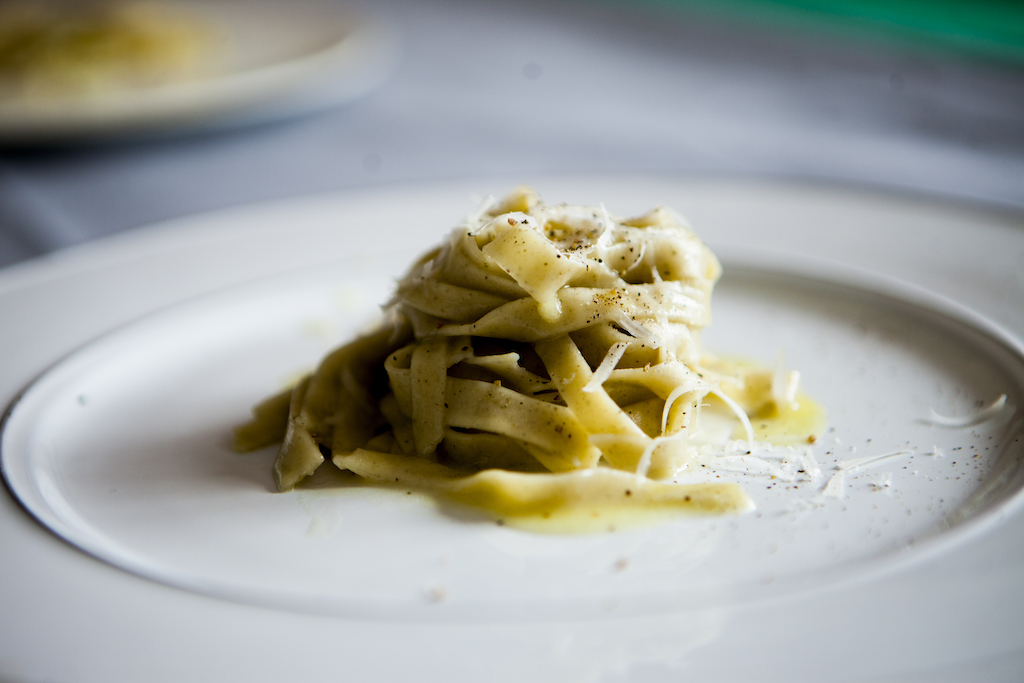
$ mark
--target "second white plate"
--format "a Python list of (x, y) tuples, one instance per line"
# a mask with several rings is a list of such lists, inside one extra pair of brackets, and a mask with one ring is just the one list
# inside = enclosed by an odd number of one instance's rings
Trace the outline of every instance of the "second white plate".
[(262, 0), (257, 2), (165, 0), (164, 9), (197, 24), (210, 34), (211, 47), (201, 76), (151, 85), (128, 86), (43, 99), (4, 93), (0, 98), (0, 144), (15, 146), (109, 138), (123, 138), (232, 127), (265, 122), (319, 111), (358, 98), (384, 81), (397, 62), (398, 42), (393, 27), (347, 4), (318, 0), (284, 3)]

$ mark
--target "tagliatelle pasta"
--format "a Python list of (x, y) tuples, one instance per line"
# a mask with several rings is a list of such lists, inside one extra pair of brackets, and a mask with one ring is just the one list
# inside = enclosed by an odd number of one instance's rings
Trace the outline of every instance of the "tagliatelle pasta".
[[(675, 212), (661, 207), (631, 219), (614, 218), (602, 207), (544, 205), (532, 190), (521, 187), (500, 202), (490, 202), (454, 229), (446, 242), (422, 256), (399, 282), (384, 322), (374, 331), (330, 353), (310, 377), (256, 407), (254, 421), (235, 430), (235, 448), (246, 451), (282, 442), (273, 470), (280, 491), (289, 490), (329, 460), (371, 482), (433, 491), (512, 519), (585, 511), (591, 516), (628, 506), (708, 512), (740, 512), (752, 506), (744, 491), (734, 483), (680, 485), (662, 482), (686, 467), (698, 449), (701, 406), (711, 401), (728, 414), (731, 406), (743, 438), (756, 438), (741, 408), (770, 417), (795, 406), (795, 373), (744, 370), (704, 358), (699, 347), (700, 330), (710, 322), (711, 291), (722, 270), (716, 258)], [(732, 385), (721, 384), (722, 372), (733, 376)]]

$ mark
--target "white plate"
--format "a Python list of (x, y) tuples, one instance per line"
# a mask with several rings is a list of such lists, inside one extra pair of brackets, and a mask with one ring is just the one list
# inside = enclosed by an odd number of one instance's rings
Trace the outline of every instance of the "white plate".
[[(596, 178), (538, 182), (549, 200), (604, 201), (612, 211), (634, 212), (662, 200), (687, 212), (726, 262), (707, 346), (769, 362), (782, 346), (811, 393), (828, 406), (834, 428), (816, 450), (827, 477), (833, 462), (906, 448), (912, 453), (848, 475), (843, 498), (800, 513), (787, 510), (794, 500), (812, 500), (823, 483), (793, 491), (754, 480), (745, 482), (760, 508), (746, 517), (679, 521), (645, 529), (579, 537), (535, 536), (436, 508), (421, 498), (362, 489), (271, 493), (271, 451), (242, 457), (227, 450), (227, 431), (257, 401), (368, 319), (409, 257), (472, 207), (471, 188), (503, 190), (509, 183), (407, 188), (304, 200), (199, 217), (9, 271), (0, 282), (0, 311), (8, 322), (0, 347), (10, 361), (0, 378), (8, 394), (60, 357), (13, 405), (1, 442), (5, 479), (28, 510), (64, 538), (109, 563), (158, 582), (86, 563), (10, 513), (0, 514), (1, 567), (14, 593), (0, 593), (0, 661), (15, 654), (31, 663), (25, 676), (60, 678), (73, 670), (47, 656), (50, 647), (78, 647), (94, 678), (133, 677), (174, 650), (193, 654), (175, 661), (169, 679), (196, 675), (323, 679), (337, 672), (339, 658), (352, 678), (475, 679), (485, 669), (496, 679), (596, 680), (616, 673), (670, 678), (683, 660), (692, 680), (820, 678), (839, 664), (852, 679), (918, 670), (939, 681), (1014, 656), (1021, 634), (1020, 448), (1005, 419), (957, 431), (921, 423), (929, 408), (965, 416), (1003, 392), (1020, 407), (1024, 374), (1018, 313), (992, 304), (988, 293), (965, 285), (983, 262), (996, 280), (1007, 274), (1024, 242), (1010, 219), (979, 211), (821, 188), (665, 179)], [(54, 625), (45, 649), (15, 626), (36, 614)], [(931, 264), (909, 247), (924, 225), (939, 240)], [(885, 255), (842, 236), (857, 225), (866, 243), (881, 230), (894, 245)], [(111, 637), (122, 623), (155, 623), (161, 635)], [(989, 305), (968, 307), (932, 290), (955, 287), (961, 301), (988, 297)], [(909, 252), (917, 264), (893, 280), (886, 258), (903, 263)], [(841, 261), (823, 262), (815, 241), (828, 249), (848, 245)], [(954, 256), (970, 260), (973, 248), (986, 253), (961, 272), (948, 267)], [(752, 223), (784, 225), (759, 245)], [(381, 242), (408, 246), (402, 255), (380, 255)], [(282, 649), (303, 649), (302, 661), (281, 663)], [(87, 608), (86, 594), (104, 601), (102, 616)], [(388, 643), (398, 642), (405, 657), (388, 657)], [(837, 229), (830, 241), (818, 227), (827, 221)], [(139, 314), (186, 300), (134, 322)], [(849, 658), (851, 647), (873, 656)]]
[[(500, 526), (464, 510), (438, 508), (408, 492), (343, 487), (274, 494), (270, 468), (275, 448), (250, 457), (233, 454), (226, 445), (231, 426), (245, 420), (247, 408), (317, 362), (331, 344), (348, 338), (369, 321), (414, 253), (338, 264), (247, 286), (175, 308), (102, 338), (62, 361), (26, 390), (4, 424), (0, 453), (7, 483), (27, 508), (56, 533), (103, 560), (149, 578), (219, 597), (284, 608), (346, 616), (498, 619), (529, 616), (590, 617), (596, 614), (661, 612), (817, 587), (827, 580), (870, 572), (948, 545), (964, 534), (979, 532), (995, 510), (1016, 503), (1024, 450), (1016, 441), (1021, 423), (1010, 419), (1024, 396), (1024, 353), (991, 325), (974, 320), (976, 326), (907, 301), (880, 282), (876, 294), (823, 280), (780, 272), (760, 272), (723, 262), (728, 274), (714, 296), (715, 323), (707, 335), (707, 347), (768, 364), (779, 347), (802, 372), (807, 390), (827, 406), (834, 425), (816, 449), (826, 477), (812, 482), (722, 474), (747, 486), (759, 510), (739, 518), (686, 519), (636, 530), (584, 536), (543, 536)], [(1010, 401), (998, 418), (971, 428), (943, 428), (921, 422), (930, 408), (965, 417), (1002, 394)], [(836, 463), (903, 452), (840, 474)]]
[(248, 125), (314, 112), (357, 98), (381, 83), (390, 73), (396, 61), (397, 40), (391, 27), (345, 4), (323, 0), (289, 2), (222, 0), (199, 2), (192, 0), (168, 0), (168, 4), (208, 29), (216, 42), (211, 58), (216, 63), (209, 76), (156, 86), (127, 88), (49, 101), (10, 97), (0, 98), (0, 144), (23, 145), (114, 137), (119, 138)]

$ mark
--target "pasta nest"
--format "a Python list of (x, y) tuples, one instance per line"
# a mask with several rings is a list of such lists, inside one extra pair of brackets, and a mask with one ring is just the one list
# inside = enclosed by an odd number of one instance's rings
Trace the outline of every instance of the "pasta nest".
[(718, 260), (675, 212), (662, 207), (630, 219), (613, 217), (602, 207), (546, 206), (530, 188), (520, 188), (504, 199), (486, 204), (452, 231), (447, 240), (418, 259), (399, 283), (383, 324), (375, 331), (333, 352), (287, 396), (291, 415), (275, 469), (278, 486), (285, 491), (316, 469), (325, 457), (362, 449), (432, 461), (464, 473), (489, 469), (564, 472), (604, 465), (655, 477), (672, 475), (674, 462), (655, 445), (668, 439), (683, 443), (703, 399), (715, 386), (704, 378), (700, 362), (699, 333), (710, 321), (710, 297), (721, 270)]

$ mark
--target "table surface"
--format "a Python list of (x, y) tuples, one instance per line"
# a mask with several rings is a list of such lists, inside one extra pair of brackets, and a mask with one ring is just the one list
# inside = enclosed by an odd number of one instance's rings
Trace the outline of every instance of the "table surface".
[(773, 24), (769, 27), (730, 16), (688, 11), (684, 3), (621, 4), (583, 1), (505, 3), (456, 0), (387, 0), (372, 7), (399, 29), (402, 56), (390, 81), (369, 96), (333, 111), (249, 129), (152, 141), (0, 152), (0, 266), (163, 219), (222, 207), (327, 190), (430, 180), (565, 173), (646, 171), (814, 177), (891, 187), (1018, 207), (1024, 200), (1024, 67), (916, 44)]
[[(919, 45), (775, 25), (771, 30), (740, 18), (693, 10), (679, 3), (641, 5), (578, 1), (502, 3), (486, 0), (385, 0), (372, 9), (398, 29), (402, 54), (391, 80), (362, 99), (324, 113), (236, 130), (142, 141), (0, 151), (0, 279), (22, 282), (45, 269), (49, 254), (148, 224), (199, 212), (334, 190), (357, 190), (453, 181), (483, 185), (493, 177), (501, 194), (510, 180), (589, 173), (795, 178), (854, 185), (981, 206), (1019, 226), (1024, 199), (1024, 67)], [(112, 642), (143, 638), (156, 642), (184, 628), (192, 609), (205, 599), (124, 575), (125, 588), (106, 606), (79, 592), (113, 571), (71, 549), (39, 527), (4, 492), (0, 525), (23, 536), (32, 527), (34, 552), (61, 559), (75, 570), (54, 576), (47, 599), (81, 606), (80, 627), (88, 628), (88, 609), (130, 613), (135, 599), (155, 600), (167, 623), (149, 624), (142, 615), (107, 634), (108, 654), (124, 651)], [(318, 628), (306, 617), (225, 606), (222, 627), (233, 629), (234, 655), (243, 656), (246, 633), (262, 638), (281, 627), (281, 648), (328, 647), (334, 628), (326, 619)], [(980, 661), (960, 656), (957, 664), (891, 678), (897, 680), (969, 680), (977, 670), (994, 679), (1015, 680), (1024, 668), (1024, 641), (1009, 634)], [(819, 610), (844, 610), (867, 623), (873, 621), (855, 590), (819, 605), (811, 595), (798, 606), (811, 618)], [(34, 680), (39, 671), (22, 667), (16, 652), (0, 651), (0, 679)], [(994, 573), (1019, 577), (1019, 548), (991, 549)], [(37, 590), (4, 592), (0, 607), (21, 614), (42, 597)], [(0, 619), (0, 642), (13, 631), (46, 633), (46, 614), (16, 625)], [(87, 680), (92, 637), (64, 652)], [(943, 580), (967, 559), (950, 558), (949, 568), (931, 571), (920, 592), (943, 590)], [(417, 638), (415, 627), (360, 626), (385, 638)], [(154, 649), (169, 661), (195, 655), (166, 641)], [(734, 657), (727, 642), (704, 644), (705, 659)], [(552, 638), (549, 650), (557, 655), (564, 633), (545, 626), (534, 639)], [(768, 635), (753, 656), (770, 660), (780, 643)], [(656, 672), (642, 666), (611, 676), (624, 681)], [(998, 321), (1019, 335), (1021, 317)], [(82, 292), (83, 321), (88, 314), (88, 292)], [(823, 647), (823, 643), (792, 643), (793, 648)], [(894, 605), (913, 598), (892, 593)], [(389, 656), (383, 645), (368, 656)], [(735, 626), (749, 642), (758, 636)], [(825, 678), (849, 678), (833, 670)], [(955, 597), (966, 606), (971, 594)], [(373, 670), (365, 661), (354, 670)], [(30, 330), (15, 335), (31, 341)]]

